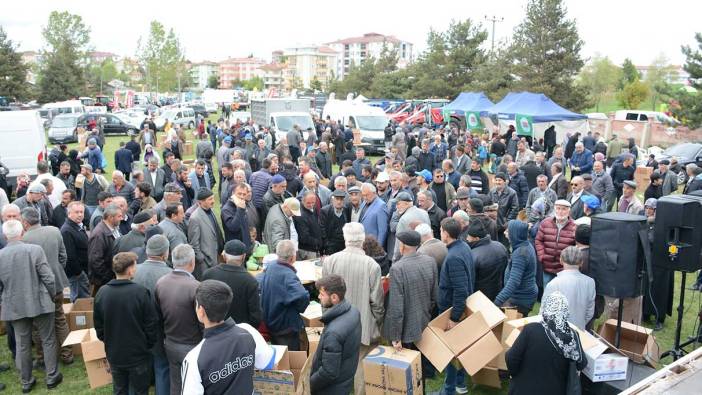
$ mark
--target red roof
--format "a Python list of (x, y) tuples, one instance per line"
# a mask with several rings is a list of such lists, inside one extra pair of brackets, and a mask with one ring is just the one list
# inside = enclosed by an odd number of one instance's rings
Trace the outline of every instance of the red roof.
[(283, 69), (284, 67), (285, 69), (285, 65), (273, 62), (273, 63), (266, 64), (260, 67), (261, 70), (268, 71), (278, 71)]
[(321, 53), (337, 54), (339, 53), (335, 50), (327, 46), (322, 46), (318, 48), (318, 51)]
[(326, 44), (351, 44), (360, 43), (383, 42), (389, 42), (397, 44), (400, 43), (400, 40), (394, 36), (387, 36), (377, 33), (367, 33), (362, 36), (358, 37), (354, 37), (343, 39), (328, 43)]

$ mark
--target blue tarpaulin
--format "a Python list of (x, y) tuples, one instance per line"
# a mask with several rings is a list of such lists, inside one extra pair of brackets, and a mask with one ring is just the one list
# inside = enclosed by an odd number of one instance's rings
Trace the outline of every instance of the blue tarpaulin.
[(483, 116), (486, 110), (494, 106), (494, 103), (482, 92), (462, 92), (453, 101), (441, 108), (443, 113), (449, 112), (457, 114), (464, 114), (467, 112), (479, 112)]
[(516, 114), (531, 116), (534, 123), (544, 122), (567, 121), (588, 119), (586, 115), (575, 113), (565, 109), (552, 101), (552, 100), (543, 94), (527, 92), (512, 92), (507, 94), (503, 100), (486, 110), (491, 115), (495, 115), (500, 119), (513, 120)]

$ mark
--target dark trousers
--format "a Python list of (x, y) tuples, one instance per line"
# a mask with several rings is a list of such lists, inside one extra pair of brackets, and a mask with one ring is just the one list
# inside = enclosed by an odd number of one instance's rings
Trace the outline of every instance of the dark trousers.
[(292, 158), (292, 162), (297, 165), (297, 161), (301, 154), (300, 152), (300, 148), (297, 146), (288, 146), (290, 154)]
[(126, 395), (130, 394), (139, 395), (147, 395), (151, 380), (151, 360), (147, 360), (136, 366), (129, 368), (117, 368), (112, 365), (111, 370), (113, 381), (113, 395)]
[(289, 351), (300, 351), (300, 341), (298, 332), (289, 332), (281, 334), (271, 334), (271, 343), (275, 345), (282, 345), (287, 346)]
[(190, 344), (183, 344), (172, 342), (167, 339), (164, 343), (165, 352), (168, 359), (170, 372), (170, 391), (171, 395), (176, 395), (180, 394), (182, 386), (181, 369), (183, 360), (189, 351), (193, 349), (196, 345)]

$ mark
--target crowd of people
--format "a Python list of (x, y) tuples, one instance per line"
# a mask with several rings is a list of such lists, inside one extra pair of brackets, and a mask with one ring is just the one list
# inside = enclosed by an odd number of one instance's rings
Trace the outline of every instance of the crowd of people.
[[(300, 351), (304, 325), (301, 315), (316, 295), (325, 309), (320, 321), (326, 325), (311, 367), (310, 386), (312, 394), (365, 393), (361, 361), (378, 343), (412, 349), (431, 319), (451, 308), (448, 330), (461, 321), (467, 297), (479, 290), (500, 307), (512, 307), (527, 317), (540, 299), (543, 324), (527, 326), (506, 357), (513, 393), (533, 393), (533, 369), (552, 368), (538, 383), (552, 389), (566, 389), (569, 359), (582, 367), (584, 359), (575, 333), (564, 322), (588, 329), (601, 314), (611, 314), (616, 302), (598, 294), (588, 267), (591, 217), (607, 210), (646, 215), (652, 240), (657, 198), (679, 190), (677, 172), (688, 173), (684, 194), (702, 189), (702, 169), (690, 164), (684, 170), (666, 159), (657, 162), (643, 202), (636, 196), (636, 143), (574, 133), (558, 143), (554, 127), (547, 129), (542, 140), (520, 135), (511, 127), (506, 133), (471, 133), (454, 128), (388, 124), (384, 155), (373, 163), (366, 154), (371, 147), (355, 145), (351, 128), (333, 120), (316, 120), (316, 128), (292, 130), (283, 137), (252, 124), (201, 121), (195, 132), (195, 161), (184, 160), (185, 131), (171, 127), (161, 144), (153, 121), (145, 119), (141, 131), (118, 145), (109, 180), (100, 130), (92, 131), (82, 152), (58, 145), (38, 166), (35, 180), (23, 179), (13, 191), (0, 190), (2, 229), (0, 260), (1, 313), (24, 393), (36, 386), (32, 368), (45, 369), (48, 389), (62, 383), (59, 363), (73, 363), (71, 347), (60, 347), (69, 331), (63, 311), (64, 288), (70, 289), (70, 300), (94, 296), (94, 322), (97, 335), (104, 342), (115, 394), (145, 394), (153, 381), (156, 394), (251, 393), (253, 369), (271, 369), (275, 351), (266, 342)], [(672, 272), (658, 268), (648, 297), (627, 303), (628, 316), (638, 323), (649, 318), (659, 330), (672, 307)], [(294, 265), (297, 260), (318, 260), (323, 272), (315, 286), (301, 284)], [(442, 394), (467, 393), (466, 372), (449, 363)], [(424, 360), (424, 379), (436, 373)]]

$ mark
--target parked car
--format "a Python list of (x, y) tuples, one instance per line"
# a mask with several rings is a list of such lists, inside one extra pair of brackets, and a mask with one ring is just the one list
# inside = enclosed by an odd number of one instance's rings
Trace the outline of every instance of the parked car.
[(80, 119), (85, 116), (81, 114), (60, 114), (55, 116), (52, 120), (48, 130), (48, 138), (50, 143), (61, 143), (78, 142), (78, 136), (77, 129), (80, 125)]
[(81, 117), (78, 122), (79, 126), (86, 128), (91, 119), (95, 119), (98, 124), (102, 126), (102, 130), (105, 135), (110, 134), (127, 134), (130, 132), (134, 133), (139, 131), (138, 125), (131, 124), (111, 113), (106, 114), (86, 114)]
[(5, 175), (8, 184), (13, 190), (16, 185), (16, 179), (19, 174), (25, 173), (32, 177), (37, 175), (37, 161), (47, 160), (45, 133), (39, 114), (36, 110), (27, 110), (25, 111), (0, 111), (0, 141), (15, 143), (0, 144), (0, 159), (9, 172)]
[(193, 104), (188, 107), (192, 108), (195, 113), (200, 115), (204, 118), (207, 118), (209, 114), (207, 110), (204, 105), (200, 104)]
[(216, 113), (219, 109), (221, 107), (216, 104), (218, 103), (204, 103), (204, 106), (208, 113)]
[(702, 166), (702, 143), (681, 143), (669, 147), (659, 154), (658, 153), (655, 157), (657, 161), (664, 159), (670, 159), (675, 157), (683, 169), (678, 175), (678, 183), (683, 185), (687, 180), (687, 175), (683, 168), (690, 163), (695, 163), (699, 166)]
[(154, 121), (158, 130), (163, 130), (165, 123), (166, 118), (174, 125), (179, 125), (192, 129), (195, 127), (195, 113), (193, 109), (185, 107), (187, 108), (171, 108), (163, 111)]

